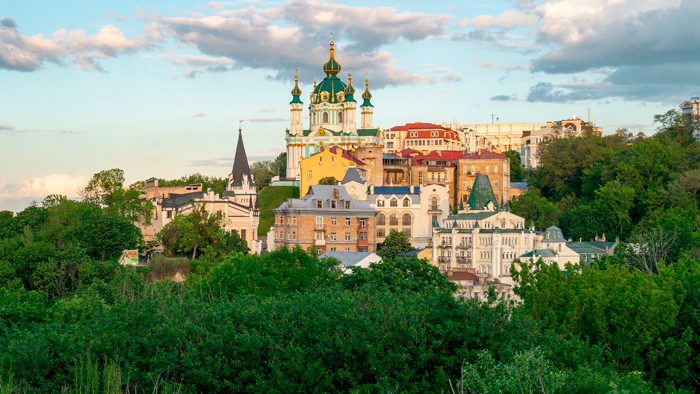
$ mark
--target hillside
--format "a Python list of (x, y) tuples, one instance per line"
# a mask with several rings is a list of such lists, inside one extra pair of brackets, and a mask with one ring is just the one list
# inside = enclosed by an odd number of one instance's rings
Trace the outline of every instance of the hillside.
[(272, 209), (276, 208), (288, 198), (298, 198), (300, 194), (298, 187), (288, 186), (270, 186), (262, 189), (258, 194), (258, 198), (260, 209), (260, 221), (258, 229), (258, 236), (265, 236), (274, 222), (274, 216)]

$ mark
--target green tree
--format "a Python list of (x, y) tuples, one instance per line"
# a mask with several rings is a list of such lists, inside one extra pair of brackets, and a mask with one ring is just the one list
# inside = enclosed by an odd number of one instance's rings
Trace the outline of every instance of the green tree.
[(255, 183), (259, 190), (269, 185), (273, 176), (276, 176), (278, 172), (278, 168), (273, 161), (258, 161), (251, 164), (250, 167), (251, 173), (254, 177)]
[(167, 251), (172, 254), (182, 253), (187, 254), (191, 254), (191, 258), (195, 259), (200, 248), (205, 249), (213, 245), (220, 244), (225, 241), (225, 236), (224, 232), (221, 228), (222, 218), (221, 213), (210, 214), (206, 208), (206, 204), (196, 204), (191, 200), (193, 207), (190, 212), (185, 215), (177, 216), (160, 231), (157, 236), (159, 240)]
[(153, 204), (149, 201), (140, 199), (141, 192), (133, 188), (124, 188), (124, 174), (123, 170), (115, 168), (110, 170), (105, 170), (95, 174), (93, 176), (85, 188), (81, 190), (81, 195), (85, 201), (98, 207), (102, 207), (119, 214), (133, 221), (137, 221), (143, 223), (149, 223), (153, 209)]
[(506, 157), (510, 158), (510, 182), (521, 182), (526, 180), (527, 176), (527, 172), (522, 164), (520, 155), (517, 151), (509, 150), (504, 153)]
[(554, 224), (558, 224), (560, 214), (555, 204), (550, 202), (540, 194), (539, 190), (535, 188), (530, 188), (527, 192), (522, 195), (515, 197), (510, 204), (512, 211), (517, 215), (524, 217), (528, 221), (533, 220), (537, 228), (544, 229)]
[(185, 176), (178, 179), (170, 180), (158, 179), (159, 186), (188, 186), (186, 185), (201, 183), (203, 190), (214, 189), (217, 194), (222, 194), (228, 184), (228, 178), (221, 178), (203, 175), (200, 173), (197, 173)]
[(396, 258), (400, 254), (415, 250), (411, 245), (410, 239), (403, 233), (392, 229), (383, 242), (377, 253), (384, 260), (390, 260)]
[(337, 181), (335, 177), (331, 176), (327, 177), (325, 177), (319, 180), (319, 185), (337, 185)]
[(278, 155), (274, 162), (274, 166), (277, 170), (275, 175), (277, 175), (281, 177), (282, 178), (286, 177), (287, 159), (287, 152), (283, 152)]

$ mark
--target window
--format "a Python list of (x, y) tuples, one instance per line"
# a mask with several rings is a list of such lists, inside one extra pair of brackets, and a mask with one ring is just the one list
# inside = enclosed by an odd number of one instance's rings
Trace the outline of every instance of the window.
[(403, 201), (403, 207), (410, 207), (410, 200), (407, 196)]
[(367, 232), (359, 232), (358, 235), (358, 240), (367, 240), (368, 234)]
[(363, 218), (359, 219), (358, 220), (358, 226), (361, 227), (365, 227), (366, 225), (366, 220)]
[(390, 201), (390, 206), (392, 207), (396, 207), (398, 206), (397, 201), (397, 199), (396, 198), (392, 198)]
[(463, 189), (467, 189), (468, 187), (468, 182), (469, 181), (465, 180), (463, 182)]
[(438, 199), (437, 197), (433, 197), (431, 200), (431, 210), (438, 210)]
[(350, 209), (351, 207), (351, 202), (349, 201), (345, 201), (345, 209)]
[(322, 165), (322, 157), (319, 157), (319, 165)]
[(336, 251), (336, 248), (335, 247), (331, 247), (330, 250), (331, 251)]
[(292, 217), (292, 224), (295, 225), (296, 225), (296, 217)]
[(329, 123), (329, 116), (328, 112), (323, 112), (322, 119), (322, 123)]
[(494, 183), (494, 188), (498, 188), (499, 187), (499, 183), (498, 180), (495, 180)]
[(294, 230), (292, 233), (292, 240), (296, 240), (296, 233)]
[(319, 248), (318, 247), (317, 252), (319, 255), (323, 254), (323, 249)]
[(308, 179), (311, 179), (312, 177), (312, 170), (309, 170), (308, 173)]
[(486, 172), (487, 174), (490, 173), (490, 165), (486, 165)]
[(351, 241), (351, 233), (347, 232), (345, 234), (345, 241)]
[(343, 123), (343, 114), (344, 113), (340, 112), (338, 114), (338, 123)]
[(350, 248), (345, 248), (346, 253), (347, 252), (350, 252)]
[(377, 201), (377, 206), (380, 207), (384, 207), (384, 200), (381, 198), (380, 197)]
[(345, 218), (345, 226), (350, 226), (351, 224), (351, 218)]
[(331, 156), (331, 162), (334, 162), (335, 157), (333, 156)]
[(331, 233), (330, 237), (331, 241), (336, 241), (337, 239), (336, 233)]
[(331, 218), (331, 224), (332, 226), (336, 226), (337, 224), (337, 218)]
[(498, 165), (494, 165), (494, 173), (498, 173)]
[(337, 207), (337, 201), (335, 200), (331, 200), (331, 207), (332, 209), (336, 209)]
[(379, 237), (381, 238), (385, 237), (385, 229), (381, 228), (379, 229), (377, 229), (377, 237)]
[(471, 165), (471, 171), (472, 175), (475, 174), (476, 170), (475, 169), (475, 165)]
[(378, 226), (382, 226), (385, 225), (385, 215), (382, 213), (380, 213), (377, 217), (377, 224)]
[(462, 171), (465, 175), (467, 172), (467, 165), (465, 165), (467, 164), (463, 165), (463, 171)]
[(390, 221), (389, 225), (392, 226), (397, 226), (398, 224), (398, 215), (396, 214), (391, 214), (390, 217)]
[(423, 182), (423, 172), (419, 172), (419, 183), (422, 184)]
[(246, 235), (246, 229), (241, 229), (240, 234), (241, 239), (243, 240), (247, 240)]
[(323, 240), (324, 238), (324, 233), (321, 231), (316, 231), (314, 235), (314, 239), (317, 240)]
[(317, 216), (316, 219), (316, 228), (323, 228), (323, 217), (321, 216)]
[(167, 211), (167, 213), (166, 217), (168, 218), (172, 218), (172, 211)]
[(407, 225), (410, 226), (412, 221), (411, 219), (411, 215), (407, 213), (402, 216), (402, 225), (407, 226)]
[(321, 200), (317, 200), (317, 208), (323, 208), (323, 201)]
[(404, 235), (405, 235), (410, 238), (411, 236), (411, 228), (404, 228), (402, 231)]

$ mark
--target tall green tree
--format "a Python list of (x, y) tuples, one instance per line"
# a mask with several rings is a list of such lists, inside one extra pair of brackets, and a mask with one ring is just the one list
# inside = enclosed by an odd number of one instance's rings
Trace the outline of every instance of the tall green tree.
[(510, 182), (521, 182), (527, 180), (527, 173), (524, 166), (522, 164), (520, 154), (516, 151), (510, 150), (503, 153), (510, 159)]
[(221, 226), (223, 219), (220, 212), (211, 215), (207, 210), (206, 204), (196, 204), (192, 201), (193, 207), (190, 212), (185, 215), (178, 215), (159, 232), (157, 237), (165, 249), (171, 254), (186, 254), (190, 255), (192, 259), (196, 259), (198, 251), (214, 245), (225, 243), (225, 233)]
[(81, 190), (81, 197), (87, 202), (98, 207), (102, 207), (126, 217), (135, 222), (149, 223), (153, 209), (153, 204), (149, 201), (140, 199), (141, 192), (137, 189), (124, 187), (125, 178), (123, 170), (116, 168), (109, 170), (105, 170), (94, 174), (84, 189)]
[(319, 180), (319, 185), (337, 185), (337, 181), (335, 177), (331, 176), (327, 177), (325, 177)]
[(534, 221), (536, 227), (540, 229), (544, 229), (554, 224), (558, 224), (560, 213), (555, 204), (543, 197), (538, 189), (531, 187), (527, 192), (522, 195), (515, 197), (510, 204), (512, 210), (515, 214), (525, 218), (528, 224), (530, 220)]
[(411, 245), (410, 239), (404, 233), (392, 229), (383, 242), (377, 253), (384, 260), (390, 260), (395, 258), (400, 254), (415, 250)]
[(258, 161), (251, 164), (250, 167), (251, 173), (253, 174), (255, 183), (259, 190), (269, 185), (273, 176), (276, 176), (278, 172), (278, 168), (273, 161)]

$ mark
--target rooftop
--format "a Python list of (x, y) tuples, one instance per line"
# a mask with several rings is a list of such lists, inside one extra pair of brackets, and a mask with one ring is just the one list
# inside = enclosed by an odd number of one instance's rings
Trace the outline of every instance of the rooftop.
[(356, 252), (334, 251), (329, 251), (320, 256), (322, 258), (334, 258), (340, 261), (344, 267), (350, 267), (356, 265), (364, 260), (369, 257), (376, 257), (372, 260), (379, 260), (379, 256), (372, 252)]

